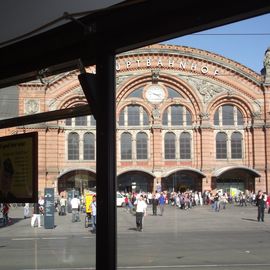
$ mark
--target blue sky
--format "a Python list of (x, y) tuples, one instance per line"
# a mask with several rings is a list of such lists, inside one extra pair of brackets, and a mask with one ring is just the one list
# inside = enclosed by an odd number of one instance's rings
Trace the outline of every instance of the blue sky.
[(205, 31), (175, 39), (169, 40), (162, 43), (188, 46), (202, 49), (217, 53), (218, 54), (236, 61), (250, 68), (259, 74), (263, 66), (263, 61), (265, 52), (270, 45), (270, 14), (266, 14), (266, 15), (255, 17), (251, 19), (245, 20), (235, 23)]

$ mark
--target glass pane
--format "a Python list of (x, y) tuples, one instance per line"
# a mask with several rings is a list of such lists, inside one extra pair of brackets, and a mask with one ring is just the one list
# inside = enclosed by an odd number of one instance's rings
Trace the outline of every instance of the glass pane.
[(191, 137), (189, 133), (185, 132), (181, 134), (180, 139), (180, 159), (190, 159), (191, 157)]
[(137, 155), (137, 159), (147, 159), (147, 135), (144, 133), (139, 133), (137, 134), (136, 143)]
[(138, 106), (128, 106), (128, 126), (139, 126), (140, 124), (140, 107)]
[(68, 159), (71, 160), (78, 160), (79, 158), (79, 135), (76, 133), (70, 133), (68, 136)]
[(122, 109), (121, 113), (120, 111), (119, 120), (119, 126), (124, 126), (124, 109)]
[(192, 119), (191, 114), (187, 109), (186, 111), (186, 125), (190, 126), (191, 124), (192, 126)]
[(244, 123), (243, 115), (242, 114), (239, 110), (238, 108), (237, 111), (237, 124), (239, 125), (243, 125)]
[(71, 126), (72, 124), (72, 119), (70, 118), (65, 120), (65, 125), (67, 126)]
[[(96, 265), (96, 249), (95, 234), (91, 234), (92, 226), (89, 208), (91, 194), (95, 193), (96, 181), (96, 167), (95, 160), (84, 160), (92, 157), (93, 135), (88, 130), (95, 132), (95, 127), (88, 127), (86, 121), (89, 116), (80, 115), (81, 112), (85, 113), (85, 107), (80, 111), (81, 106), (87, 104), (73, 71), (63, 74), (58, 74), (49, 78), (44, 78), (44, 81), (53, 82), (44, 84), (39, 80), (29, 81), (7, 89), (10, 91), (0, 91), (0, 118), (9, 121), (11, 117), (28, 116), (31, 121), (26, 123), (19, 117), (15, 127), (0, 128), (1, 141), (0, 146), (0, 231), (1, 247), (0, 258), (1, 264), (0, 269), (10, 270), (29, 269), (76, 269), (83, 268), (94, 269)], [(33, 157), (31, 146), (27, 140), (15, 144), (9, 152), (6, 142), (11, 146), (9, 140), (15, 136), (27, 136), (33, 132), (37, 134), (38, 167), (36, 171), (37, 176), (33, 176), (31, 171), (34, 166), (28, 163)], [(36, 201), (27, 200), (23, 203), (15, 202), (23, 194), (32, 194), (34, 188), (28, 178), (37, 180)], [(12, 199), (8, 206), (3, 204), (3, 197)], [(8, 185), (2, 185), (10, 174), (12, 178)], [(75, 119), (80, 122), (79, 126), (75, 126)], [(4, 161), (10, 159), (12, 166)], [(50, 120), (49, 115), (55, 117), (55, 120)], [(77, 113), (70, 115), (73, 110)], [(73, 91), (76, 84), (77, 90)], [(6, 150), (2, 151), (4, 145)], [(45, 88), (47, 92), (44, 96)]]
[(216, 137), (216, 158), (219, 159), (226, 159), (227, 157), (227, 135), (224, 133), (218, 133)]
[(214, 115), (214, 125), (217, 125), (218, 127), (219, 123), (219, 109), (217, 109)]
[(223, 126), (226, 125), (234, 125), (234, 110), (232, 105), (226, 105), (222, 106), (222, 122)]
[(166, 109), (163, 114), (162, 120), (162, 124), (165, 126), (169, 125), (168, 124), (168, 109)]
[(183, 125), (183, 107), (181, 106), (171, 106), (171, 125), (179, 125), (177, 126)]
[(171, 133), (166, 133), (165, 136), (165, 143), (164, 141), (165, 147), (165, 159), (175, 159), (175, 149), (176, 151), (175, 144), (175, 134)]
[(131, 134), (127, 133), (123, 133), (121, 136), (121, 159), (131, 159), (132, 157), (132, 149), (131, 138), (132, 140)]
[(75, 120), (75, 125), (78, 126), (86, 126), (87, 124), (87, 117), (86, 116), (82, 116), (80, 117), (76, 117)]
[(175, 90), (171, 88), (167, 88), (168, 92), (168, 98), (173, 98), (171, 99), (176, 98), (181, 98), (182, 96)]
[(85, 135), (84, 133), (84, 160), (94, 160), (95, 158), (95, 138), (94, 134), (90, 133), (86, 133)]
[(96, 120), (93, 115), (90, 115), (90, 125), (92, 126), (96, 126)]
[(238, 132), (234, 132), (232, 135), (231, 140), (231, 154), (233, 159), (241, 159), (242, 157), (242, 134)]
[(149, 118), (147, 113), (144, 109), (143, 111), (143, 125), (149, 125)]
[(137, 98), (142, 98), (143, 92), (143, 88), (140, 88), (135, 90), (127, 97), (130, 98), (134, 97)]

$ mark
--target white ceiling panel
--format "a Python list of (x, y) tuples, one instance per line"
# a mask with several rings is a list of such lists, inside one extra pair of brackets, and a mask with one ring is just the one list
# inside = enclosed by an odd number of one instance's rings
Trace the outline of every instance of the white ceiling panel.
[(68, 22), (71, 20), (65, 18), (64, 13), (74, 14), (79, 13), (83, 13), (87, 14), (91, 12), (110, 7), (121, 2), (126, 2), (122, 0), (48, 0), (44, 1), (36, 0), (7, 0), (9, 1), (0, 0), (0, 47), (2, 47), (12, 43), (42, 32)]

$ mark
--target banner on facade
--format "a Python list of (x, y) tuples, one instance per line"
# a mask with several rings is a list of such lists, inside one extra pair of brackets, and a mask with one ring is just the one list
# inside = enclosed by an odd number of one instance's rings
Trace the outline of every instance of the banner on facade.
[(35, 132), (21, 134), (3, 137), (0, 138), (0, 203), (6, 202), (9, 203), (13, 203), (36, 202), (38, 197), (38, 174), (37, 176), (38, 168), (38, 153), (37, 149), (38, 145), (38, 133)]

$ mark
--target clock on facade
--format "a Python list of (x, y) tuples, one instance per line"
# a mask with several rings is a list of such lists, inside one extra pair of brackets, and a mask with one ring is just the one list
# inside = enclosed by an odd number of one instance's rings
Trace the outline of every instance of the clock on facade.
[(145, 96), (148, 101), (152, 103), (159, 103), (163, 101), (165, 97), (165, 92), (163, 88), (159, 85), (157, 84), (153, 84), (147, 88), (146, 91)]

